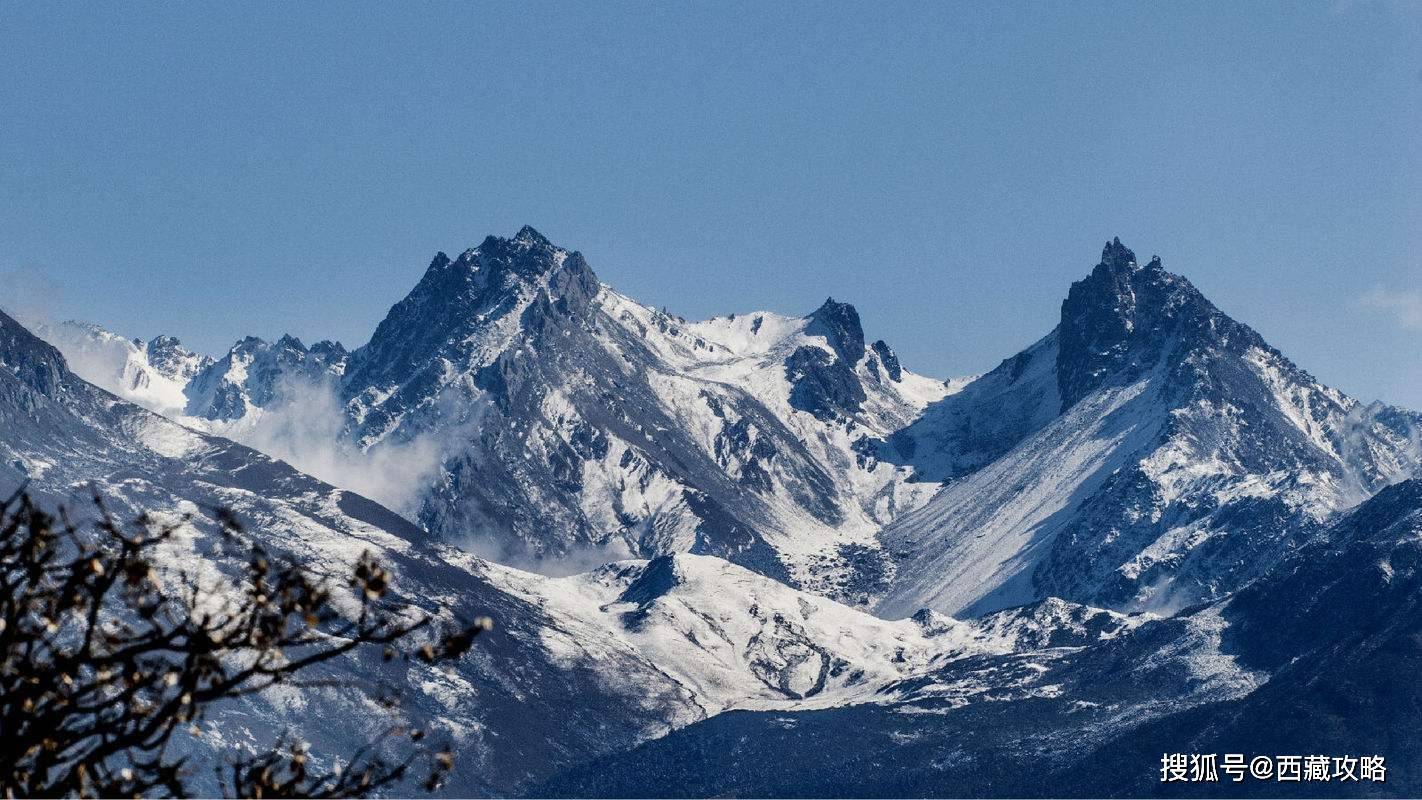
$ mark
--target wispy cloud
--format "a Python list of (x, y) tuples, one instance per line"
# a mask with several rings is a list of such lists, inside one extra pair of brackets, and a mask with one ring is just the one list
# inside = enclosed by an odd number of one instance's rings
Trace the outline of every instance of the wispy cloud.
[(1392, 316), (1399, 325), (1407, 329), (1422, 330), (1422, 291), (1412, 290), (1392, 290), (1376, 288), (1358, 297), (1357, 304), (1361, 307), (1384, 312)]
[(0, 269), (0, 308), (28, 325), (36, 319), (44, 319), (63, 302), (61, 288), (36, 267)]
[[(433, 481), (442, 462), (447, 443), (462, 441), (468, 434), (462, 427), (442, 436), (426, 435), (403, 443), (386, 442), (361, 451), (343, 433), (347, 420), (333, 384), (282, 378), (277, 387), (278, 402), (236, 423), (207, 425), (213, 432), (285, 461), (301, 471), (333, 485), (369, 497), (412, 519), (417, 515), (423, 492)], [(180, 422), (191, 423), (198, 421), (183, 418)]]

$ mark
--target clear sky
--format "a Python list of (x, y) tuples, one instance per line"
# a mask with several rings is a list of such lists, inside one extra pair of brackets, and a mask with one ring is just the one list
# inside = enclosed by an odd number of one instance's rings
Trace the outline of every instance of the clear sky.
[(530, 223), (561, 245), (582, 250), (605, 283), (691, 318), (763, 308), (807, 314), (828, 295), (857, 304), (871, 337), (888, 339), (911, 369), (942, 376), (984, 371), (1052, 328), (1069, 283), (1087, 272), (1111, 235), (1190, 278), (1218, 304), (1324, 380), (1359, 396), (1422, 406), (1422, 1), (1353, 2), (781, 4), (211, 4), (0, 4), (0, 305), (33, 302), (140, 337), (169, 332), (212, 352), (247, 334), (364, 342), (386, 310), (413, 285), (436, 250), (457, 251)]

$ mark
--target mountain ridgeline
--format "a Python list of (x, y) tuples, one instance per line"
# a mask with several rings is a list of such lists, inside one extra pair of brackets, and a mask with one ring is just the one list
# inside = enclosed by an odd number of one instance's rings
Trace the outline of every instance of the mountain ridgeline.
[(868, 340), (855, 307), (831, 298), (805, 318), (759, 313), (692, 322), (643, 306), (601, 284), (584, 257), (526, 227), (509, 239), (492, 236), (454, 258), (438, 253), (414, 289), (391, 309), (366, 345), (348, 354), (339, 344), (245, 339), (224, 356), (189, 368), (181, 420), (241, 438), (242, 421), (283, 404), (292, 385), (319, 385), (340, 407), (340, 444), (351, 456), (417, 443), (435, 442), (437, 457), (403, 511), (436, 538), (497, 559), (558, 572), (623, 557), (646, 558), (681, 552), (719, 556), (792, 586), (903, 617), (925, 608), (970, 615), (1053, 596), (1124, 611), (1173, 609), (1226, 596), (1319, 532), (1332, 515), (1417, 472), (1419, 415), (1379, 404), (1365, 405), (1316, 382), (1245, 325), (1223, 314), (1186, 280), (1112, 239), (1089, 275), (1069, 288), (1056, 329), (984, 376), (941, 382), (906, 371), (887, 342)]
[[(245, 338), (219, 359), (193, 354), (169, 336), (142, 343), (77, 323), (26, 327), (0, 311), (0, 493), (24, 486), (44, 503), (71, 505), (93, 489), (122, 517), (143, 512), (187, 520), (161, 564), (165, 580), (193, 571), (219, 587), (248, 552), (221, 535), (216, 507), (248, 520), (246, 544), (341, 575), (367, 550), (392, 568), (399, 597), (447, 620), (489, 614), (498, 625), (455, 670), (345, 656), (329, 666), (330, 677), (362, 676), (402, 690), (404, 714), (455, 745), (450, 796), (1044, 796), (1272, 794), (1278, 783), (1158, 784), (1161, 752), (1384, 753), (1396, 771), (1386, 784), (1327, 784), (1327, 795), (1422, 792), (1422, 750), (1415, 734), (1422, 519), (1422, 415), (1328, 389), (1154, 258), (1143, 264), (1117, 240), (1068, 292), (1055, 328), (984, 375), (941, 382), (906, 370), (887, 343), (867, 337), (854, 306), (830, 298), (806, 317), (754, 312), (694, 322), (640, 304), (600, 283), (585, 259), (527, 228), (449, 257), (441, 252), (362, 348)], [(253, 697), (216, 713), (233, 741), (271, 742), (290, 730), (320, 751), (347, 752), (374, 734), (359, 697), (315, 690), (295, 705), (287, 694)], [(353, 464), (415, 483), (408, 502), (389, 509), (333, 478)], [(272, 456), (273, 434), (320, 453), (307, 474)], [(177, 745), (202, 763), (217, 763), (223, 743), (207, 738)]]
[(949, 480), (942, 493), (881, 531), (881, 539), (898, 557), (895, 585), (879, 605), (880, 614), (908, 614), (925, 605), (949, 613), (976, 613), (1052, 596), (1124, 610), (1169, 611), (1222, 597), (1259, 576), (1287, 553), (1310, 540), (1334, 513), (1363, 501), (1381, 488), (1417, 474), (1419, 415), (1379, 404), (1366, 405), (1318, 383), (1247, 327), (1222, 313), (1185, 279), (1164, 270), (1158, 257), (1142, 266), (1130, 250), (1112, 240), (1089, 276), (1070, 287), (1057, 328), (1027, 350), (927, 410), (921, 419), (889, 440), (893, 451), (923, 472)]
[(348, 354), (336, 343), (306, 348), (289, 336), (273, 345), (250, 337), (204, 367), (185, 389), (184, 422), (242, 439), (244, 418), (257, 418), (288, 401), (293, 386), (319, 384), (336, 392), (344, 417), (342, 444), (358, 453), (436, 441), (440, 463), (406, 512), (435, 537), (495, 558), (554, 570), (624, 557), (648, 557), (682, 552), (720, 556), (791, 585), (866, 604), (883, 590), (887, 564), (874, 533), (904, 510), (920, 505), (936, 487), (911, 481), (911, 468), (878, 459), (872, 444), (906, 425), (948, 390), (944, 384), (905, 371), (886, 342), (867, 343), (855, 308), (831, 300), (805, 318), (758, 314), (693, 323), (641, 305), (603, 286), (581, 254), (561, 249), (527, 226), (510, 239), (491, 237), (454, 258), (438, 253), (411, 293), (393, 307), (368, 344)]

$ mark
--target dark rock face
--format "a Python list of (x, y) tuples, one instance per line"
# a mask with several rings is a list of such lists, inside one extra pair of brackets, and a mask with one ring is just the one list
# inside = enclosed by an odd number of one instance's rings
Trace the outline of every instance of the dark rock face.
[(618, 598), (619, 602), (634, 603), (643, 607), (649, 606), (658, 599), (668, 594), (683, 582), (683, 578), (677, 574), (674, 556), (666, 555), (649, 560), (636, 579), (632, 581)]
[[(852, 305), (828, 298), (821, 307), (811, 314), (805, 330), (806, 335), (824, 337), (833, 354), (808, 346), (800, 347), (787, 358), (785, 364), (787, 378), (792, 384), (790, 407), (814, 414), (817, 418), (827, 421), (851, 416), (859, 411), (867, 397), (856, 368), (867, 352), (859, 315)], [(897, 360), (884, 342), (876, 342), (875, 349), (892, 379), (901, 380), (902, 372)], [(880, 381), (877, 363), (871, 360), (865, 364), (870, 376)]]
[(895, 353), (883, 340), (877, 340), (871, 346), (888, 375), (890, 379), (897, 382), (902, 380), (902, 367)]
[[(248, 413), (249, 408), (240, 388), (235, 385), (223, 382), (214, 386), (201, 405), (203, 417), (219, 421), (230, 421), (242, 418)], [(197, 408), (190, 402), (187, 410), (191, 411)]]
[(1104, 247), (1102, 258), (1089, 277), (1074, 284), (1062, 305), (1057, 370), (1063, 412), (1089, 393), (1110, 383), (1123, 385), (1139, 378), (1144, 371), (1172, 353), (1177, 360), (1192, 348), (1202, 346), (1223, 347), (1236, 354), (1252, 346), (1268, 347), (1254, 331), (1222, 314), (1185, 279), (1164, 271), (1159, 258), (1153, 258), (1145, 267), (1137, 264), (1135, 254), (1115, 239)]
[(253, 408), (266, 408), (280, 401), (282, 391), (297, 383), (308, 385), (330, 384), (344, 369), (348, 353), (337, 343), (323, 341), (309, 349), (296, 337), (285, 335), (274, 344), (252, 336), (240, 341), (221, 359), (211, 362), (197, 372), (185, 390), (188, 399), (187, 414), (217, 421), (228, 421), (242, 418)]
[(158, 336), (149, 341), (143, 348), (150, 365), (164, 375), (177, 379), (191, 379), (212, 361), (211, 357), (204, 356), (199, 358), (185, 348), (177, 338), (170, 336)]
[(447, 368), (476, 370), (478, 384), (506, 399), (518, 389), (509, 386), (510, 364), (472, 364), (468, 345), (523, 302), (528, 301), (521, 323), (540, 334), (579, 326), (598, 290), (597, 278), (579, 253), (563, 255), (538, 232), (527, 226), (511, 239), (490, 236), (477, 248), (468, 250), (452, 261), (443, 252), (436, 255), (419, 284), (395, 306), (377, 328), (370, 342), (352, 354), (342, 383), (343, 397), (369, 407), (354, 432), (359, 441), (383, 437), (402, 415), (437, 393)]
[(863, 387), (851, 365), (842, 359), (812, 345), (797, 348), (786, 361), (786, 376), (793, 386), (789, 404), (794, 408), (811, 413), (824, 420), (831, 420), (838, 416), (853, 414), (859, 410), (866, 397)]
[[(718, 423), (708, 450), (653, 383), (670, 369), (646, 340), (651, 327), (612, 319), (598, 298), (603, 288), (581, 254), (562, 250), (528, 227), (511, 239), (492, 237), (455, 259), (437, 256), (418, 286), (394, 307), (369, 344), (353, 354), (341, 384), (351, 437), (362, 445), (434, 435), (446, 450), (440, 472), (418, 510), (419, 521), (439, 538), (513, 558), (558, 559), (585, 547), (611, 546), (640, 557), (687, 551), (723, 557), (780, 580), (791, 577), (759, 530), (773, 514), (766, 499), (777, 492), (828, 525), (842, 520), (834, 482), (785, 424), (746, 391), (720, 385), (699, 399)], [(667, 336), (679, 336), (679, 320), (662, 313), (648, 322)]]
[(61, 378), (67, 371), (67, 366), (59, 351), (32, 334), (12, 318), (0, 310), (0, 364), (13, 374), (20, 386), (44, 396), (53, 397), (61, 389)]
[(837, 547), (839, 560), (849, 566), (835, 589), (835, 596), (842, 598), (847, 605), (867, 605), (870, 598), (881, 595), (888, 587), (891, 581), (891, 557), (883, 550), (856, 544), (843, 544)]
[(560, 260), (557, 249), (529, 226), (510, 239), (488, 236), (478, 248), (468, 250), (453, 260), (439, 252), (420, 281), (408, 296), (395, 305), (377, 328), (370, 342), (352, 354), (344, 383), (349, 398), (370, 387), (400, 387), (413, 393), (428, 388), (434, 377), (427, 366), (433, 359), (467, 357), (459, 351), (462, 343), (518, 304), (532, 283), (547, 275), (549, 290), (537, 304), (537, 310), (528, 309), (529, 321), (540, 326), (552, 325), (557, 312), (575, 317), (597, 292), (597, 278), (578, 253)]
[(824, 336), (836, 353), (852, 367), (863, 357), (865, 350), (864, 336), (859, 316), (856, 309), (850, 304), (837, 302), (831, 297), (826, 300), (822, 306), (810, 315), (811, 324), (806, 328), (806, 334)]
[(727, 422), (718, 433), (714, 442), (714, 452), (719, 463), (728, 467), (734, 464), (740, 464), (739, 483), (754, 491), (769, 492), (774, 488), (769, 470), (778, 451), (771, 438), (760, 436), (748, 418), (742, 418), (733, 423)]
[(309, 359), (326, 371), (344, 370), (344, 365), (350, 354), (341, 343), (328, 340), (323, 340), (312, 345), (308, 352)]

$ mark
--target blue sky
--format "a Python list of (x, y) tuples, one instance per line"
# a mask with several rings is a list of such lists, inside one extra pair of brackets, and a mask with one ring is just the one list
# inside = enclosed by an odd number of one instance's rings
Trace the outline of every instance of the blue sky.
[(806, 314), (828, 295), (857, 304), (870, 336), (888, 339), (911, 369), (942, 376), (984, 371), (1052, 328), (1069, 283), (1087, 272), (1111, 235), (1189, 277), (1217, 303), (1321, 378), (1359, 396), (1422, 406), (1422, 2), (1311, 3), (647, 4), (136, 5), (0, 6), (0, 304), (42, 303), (131, 335), (176, 334), (198, 348), (218, 352), (242, 335), (332, 337), (357, 346), (439, 250), (457, 251), (527, 223), (586, 255), (605, 283), (691, 318), (762, 308)]

